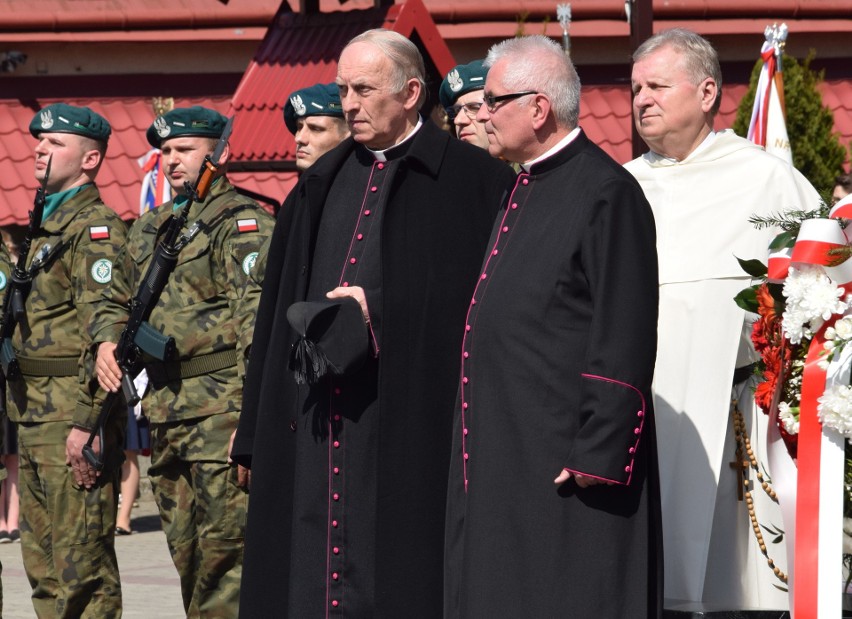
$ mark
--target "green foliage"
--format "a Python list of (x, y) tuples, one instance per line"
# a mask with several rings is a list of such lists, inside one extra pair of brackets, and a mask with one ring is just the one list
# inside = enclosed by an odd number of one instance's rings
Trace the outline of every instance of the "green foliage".
[(748, 260), (737, 258), (740, 267), (749, 275), (754, 278), (764, 278), (767, 274), (767, 267), (759, 260), (754, 259)]
[[(794, 166), (808, 179), (824, 198), (830, 196), (837, 175), (841, 173), (848, 150), (840, 143), (837, 133), (833, 133), (834, 120), (832, 112), (823, 105), (817, 86), (824, 78), (824, 71), (814, 71), (809, 67), (815, 55), (813, 49), (801, 64), (792, 56), (783, 55), (783, 70), (786, 112), (786, 126), (792, 149)], [(757, 82), (762, 64), (759, 59), (753, 70), (748, 91), (740, 103), (733, 129), (738, 135), (746, 136), (752, 112)]]

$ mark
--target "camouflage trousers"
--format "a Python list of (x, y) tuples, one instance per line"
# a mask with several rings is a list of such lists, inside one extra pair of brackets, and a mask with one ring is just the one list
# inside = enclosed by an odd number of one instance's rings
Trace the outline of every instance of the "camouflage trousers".
[(122, 601), (120, 580), (114, 545), (114, 535), (121, 460), (113, 458), (104, 469), (94, 489), (86, 490), (76, 485), (71, 468), (66, 466), (65, 445), (71, 426), (69, 422), (58, 422), (18, 423), (19, 457), (20, 526), (23, 562), (31, 586), (33, 604), (38, 618), (91, 617), (101, 619), (122, 616)]
[(152, 455), (149, 475), (173, 561), (180, 577), (183, 602), (187, 617), (203, 617), (207, 619), (231, 619), (238, 616), (240, 579), (242, 574), (245, 523), (248, 505), (248, 493), (237, 485), (237, 467), (227, 463), (230, 436), (236, 427), (239, 415), (235, 412), (170, 423), (151, 423)]

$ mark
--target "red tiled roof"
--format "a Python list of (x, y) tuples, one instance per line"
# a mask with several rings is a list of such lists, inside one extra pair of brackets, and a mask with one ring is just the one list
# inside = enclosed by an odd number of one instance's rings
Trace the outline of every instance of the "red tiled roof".
[(335, 79), (337, 58), (347, 42), (356, 35), (370, 28), (385, 27), (409, 37), (416, 33), (440, 74), (444, 74), (454, 66), (455, 62), (421, 0), (409, 0), (404, 4), (385, 8), (305, 15), (287, 12), (277, 15), (234, 95), (232, 111), (236, 114), (232, 150), (234, 162), (245, 162), (294, 160), (295, 140), (283, 124), (283, 108), (288, 94), (300, 88), (320, 82), (331, 82)]
[(0, 32), (56, 32), (73, 31), (174, 29), (224, 27), (267, 26), (279, 3), (268, 0), (234, 0), (224, 3), (219, 0), (27, 0), (0, 0)]
[[(731, 0), (653, 0), (653, 10), (656, 19), (713, 19), (739, 17), (808, 18), (849, 17), (849, 0)], [(551, 0), (422, 0), (436, 22), (493, 21), (514, 21), (517, 16), (525, 14), (531, 19), (554, 18), (556, 1)], [(624, 17), (624, 0), (583, 0), (571, 3), (572, 17), (583, 19), (611, 19)], [(340, 8), (338, 0), (320, 0), (320, 9), (326, 11), (365, 8), (372, 5), (373, 0), (349, 0)]]
[(848, 148), (852, 143), (852, 80), (826, 80), (819, 87), (822, 97), (823, 104), (834, 113), (834, 128), (840, 137), (841, 144)]
[[(113, 129), (105, 161), (98, 175), (97, 182), (104, 200), (125, 220), (138, 216), (140, 191), (143, 173), (136, 160), (151, 149), (145, 137), (145, 132), (155, 118), (149, 97), (106, 99), (65, 99), (70, 104), (88, 106), (108, 119)], [(40, 98), (35, 109), (17, 100), (0, 100), (0, 205), (0, 225), (25, 224), (37, 185), (34, 178), (33, 159), (34, 140), (28, 132), (29, 123), (38, 109), (55, 101)], [(286, 194), (281, 192), (283, 185), (293, 174), (236, 174), (228, 174), (241, 187), (281, 201)], [(183, 98), (174, 100), (176, 106), (203, 105), (225, 113), (231, 104), (227, 97), (210, 98)]]
[(631, 159), (631, 120), (632, 114), (630, 88), (626, 86), (583, 86), (581, 93), (581, 103), (579, 124), (588, 137), (619, 162), (623, 163)]

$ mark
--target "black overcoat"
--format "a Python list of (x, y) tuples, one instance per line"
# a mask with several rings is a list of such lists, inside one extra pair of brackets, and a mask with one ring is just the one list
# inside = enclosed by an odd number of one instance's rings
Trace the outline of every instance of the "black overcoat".
[[(657, 268), (654, 221), (649, 205), (635, 180), (581, 133), (567, 147), (520, 175), (504, 209), (498, 215), (478, 284), (468, 312), (459, 396), (457, 401), (447, 518), (447, 619), (487, 619), (517, 617), (590, 619), (644, 619), (659, 615), (662, 590), (659, 505), (651, 390), (656, 344), (657, 308)], [(559, 488), (553, 482), (563, 468), (610, 482), (581, 490), (572, 479)]]
[[(356, 145), (350, 138), (305, 172), (283, 206), (273, 235), (248, 368), (240, 423), (233, 450), (234, 460), (251, 467), (252, 477), (241, 600), (241, 617), (421, 617), (433, 619), (441, 614), (444, 518), (454, 396), (456, 392), (464, 317), (493, 220), (513, 176), (508, 167), (426, 122), (416, 135), (394, 178), (383, 219), (381, 259), (382, 278), (381, 347), (376, 364), (377, 380), (350, 381), (348, 388), (379, 404), (366, 410), (370, 419), (343, 418), (351, 444), (374, 444), (375, 454), (347, 454), (348, 477), (359, 489), (372, 488), (372, 496), (354, 496), (344, 487), (347, 543), (342, 549), (349, 580), (340, 597), (328, 593), (339, 582), (327, 570), (327, 558), (332, 558), (325, 520), (329, 508), (315, 491), (337, 481), (317, 453), (325, 453), (329, 444), (305, 409), (306, 398), (322, 397), (322, 385), (309, 396), (304, 386), (298, 388), (286, 363), (295, 335), (284, 317), (289, 304), (305, 299), (323, 203), (337, 171)], [(361, 194), (353, 197), (353, 208), (360, 204)], [(370, 437), (351, 441), (359, 433)]]

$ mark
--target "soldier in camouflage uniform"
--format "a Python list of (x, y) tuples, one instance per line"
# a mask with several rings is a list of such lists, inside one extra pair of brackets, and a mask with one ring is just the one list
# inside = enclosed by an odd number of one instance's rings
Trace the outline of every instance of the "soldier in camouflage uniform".
[[(5, 296), (7, 285), (10, 282), (12, 263), (6, 244), (0, 241), (0, 296)], [(6, 390), (4, 377), (0, 375), (0, 394), (2, 411), (0, 411), (0, 445), (3, 445), (5, 438), (5, 425), (6, 413), (5, 398)], [(2, 564), (0, 564), (0, 617), (3, 617)], [(0, 482), (6, 479), (7, 473), (4, 462), (0, 458)]]
[(91, 110), (59, 103), (44, 108), (30, 123), (30, 133), (37, 138), (35, 176), (41, 182), (52, 158), (44, 214), (40, 229), (31, 246), (26, 266), (41, 262), (25, 304), (26, 316), (11, 338), (20, 368), (20, 377), (7, 377), (7, 410), (19, 432), (21, 539), (24, 566), (33, 591), (33, 603), (38, 617), (119, 617), (121, 613), (121, 590), (114, 545), (114, 535), (122, 437), (126, 413), (117, 406), (104, 434), (105, 446), (95, 442), (96, 451), (104, 448), (107, 463), (100, 474), (82, 457), (82, 449), (98, 416), (100, 403), (92, 375), (95, 355), (103, 342), (115, 342), (126, 319), (126, 298), (115, 298), (111, 284), (113, 263), (126, 238), (125, 224), (102, 202), (94, 180), (103, 160), (110, 131), (108, 121)]
[[(180, 252), (177, 264), (148, 322), (176, 342), (177, 358), (166, 362), (145, 361), (151, 387), (145, 401), (152, 439), (152, 459), (149, 473), (172, 557), (180, 577), (184, 607), (189, 617), (237, 617), (248, 492), (238, 482), (238, 468), (228, 463), (229, 443), (240, 415), (242, 386), (260, 289), (253, 267), (261, 246), (272, 230), (275, 221), (261, 207), (238, 193), (220, 172), (204, 202), (192, 204), (185, 232), (198, 231)], [(143, 215), (131, 228), (127, 248), (128, 279), (134, 292), (145, 274), (163, 222), (186, 201), (184, 182), (194, 183), (205, 155), (211, 154), (227, 120), (213, 110), (195, 107), (173, 110), (157, 118), (147, 133), (148, 142), (162, 150), (166, 176), (178, 198)], [(116, 365), (101, 368), (103, 386), (117, 391), (120, 373)], [(227, 148), (220, 162), (227, 161)]]

